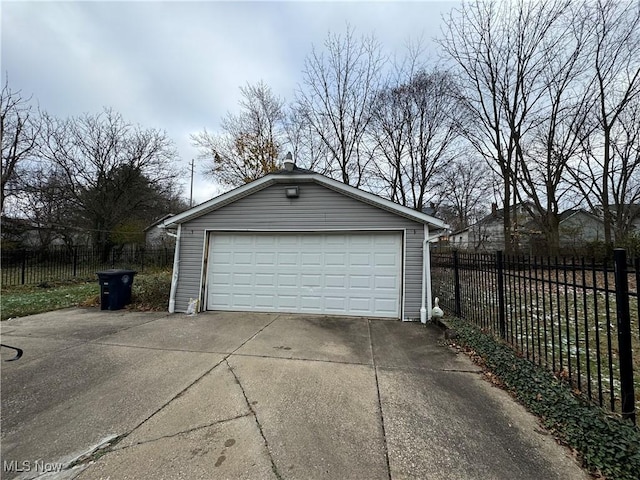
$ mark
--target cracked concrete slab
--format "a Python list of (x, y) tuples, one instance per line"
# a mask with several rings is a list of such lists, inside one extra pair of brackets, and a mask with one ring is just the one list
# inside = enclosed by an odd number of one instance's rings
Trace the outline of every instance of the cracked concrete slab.
[(189, 316), (182, 314), (176, 314), (157, 320), (152, 324), (144, 325), (100, 339), (100, 343), (106, 344), (134, 346), (163, 349), (174, 349), (218, 353), (231, 353), (276, 318), (278, 314), (258, 313), (215, 312), (205, 312), (194, 316)]
[(227, 360), (239, 379), (264, 434), (279, 475), (287, 479), (349, 479), (353, 478), (386, 479), (388, 475), (374, 372), (372, 366), (297, 360), (234, 356)]
[(431, 324), (425, 325), (415, 322), (370, 321), (371, 338), (376, 365), (379, 367), (394, 368), (461, 371), (482, 372), (481, 368), (473, 364), (465, 354), (456, 355), (450, 349), (444, 346), (443, 331)]
[(381, 368), (378, 372), (380, 394), (389, 454), (391, 476), (394, 480), (424, 478), (426, 472), (431, 480), (457, 479), (476, 480), (515, 478), (525, 480), (553, 479), (562, 480), (586, 480), (590, 478), (568, 454), (566, 450), (556, 444), (552, 437), (539, 434), (536, 419), (512, 400), (507, 393), (492, 386), (473, 373), (442, 372), (421, 372)]
[(216, 478), (225, 479), (272, 479), (276, 480), (268, 452), (252, 415), (235, 419), (187, 432), (121, 449), (108, 453), (89, 466), (76, 477), (77, 480), (96, 480), (110, 478), (123, 480), (149, 478), (160, 480), (187, 479), (191, 480)]
[(210, 372), (198, 380), (186, 391), (172, 401), (146, 421), (118, 444), (116, 448), (121, 448), (184, 432), (209, 425), (243, 416), (251, 415), (251, 411), (244, 399), (243, 393), (234, 376), (226, 363), (222, 362)]
[(103, 311), (93, 308), (71, 308), (3, 321), (3, 335), (29, 337), (49, 338), (65, 340), (74, 339), (86, 341), (94, 340), (132, 327), (150, 322), (169, 315), (168, 313), (148, 312), (130, 312), (125, 310), (111, 311)]
[[(127, 433), (224, 358), (218, 354), (194, 353), (84, 344), (73, 348), (26, 363), (2, 369), (2, 459), (10, 461), (27, 461), (66, 462), (109, 435)], [(11, 474), (6, 471), (2, 478), (11, 478)]]
[(323, 316), (283, 315), (234, 353), (270, 357), (333, 361), (337, 362), (371, 364), (371, 355), (369, 345), (367, 319)]
[[(66, 314), (58, 312), (12, 321), (6, 339), (28, 339), (32, 359), (2, 364), (2, 460), (58, 462), (73, 458), (113, 434), (122, 437), (121, 442), (107, 447), (96, 460), (46, 479), (51, 480), (114, 478), (264, 478), (292, 479), (379, 478), (479, 479), (590, 478), (550, 436), (540, 435), (536, 421), (505, 393), (486, 384), (477, 373), (464, 373), (474, 368), (465, 356), (456, 354), (442, 342), (442, 332), (430, 326), (381, 320), (265, 314), (208, 312), (191, 318), (183, 315), (114, 313), (79, 309)], [(2, 478), (12, 478), (16, 472), (3, 471)]]
[[(12, 366), (18, 366), (39, 358), (57, 353), (72, 347), (82, 344), (83, 340), (73, 339), (61, 339), (42, 337), (35, 337), (12, 335), (11, 336), (3, 334), (2, 343), (8, 345), (22, 349), (23, 353), (19, 363), (10, 362), (8, 363), (3, 363), (3, 368), (12, 368)], [(4, 361), (15, 357), (17, 351), (3, 347), (0, 351), (1, 353), (0, 359)]]

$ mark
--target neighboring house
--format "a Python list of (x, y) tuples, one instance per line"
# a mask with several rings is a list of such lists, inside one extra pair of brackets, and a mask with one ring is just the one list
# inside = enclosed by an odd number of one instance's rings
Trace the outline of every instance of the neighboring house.
[(560, 248), (579, 249), (589, 242), (600, 241), (604, 241), (604, 224), (602, 219), (593, 214), (581, 209), (570, 209), (561, 213), (560, 217), (559, 228)]
[(470, 226), (465, 228), (454, 232), (449, 235), (449, 246), (455, 249), (464, 250), (469, 249), (469, 238)]
[(144, 231), (145, 246), (153, 248), (168, 247), (173, 247), (175, 244), (175, 237), (169, 234), (169, 232), (165, 229), (156, 228), (160, 225), (167, 219), (175, 215), (173, 214), (168, 214), (161, 217), (145, 228)]
[(198, 299), (201, 310), (285, 312), (426, 320), (431, 308), (429, 256), (429, 243), (436, 230), (448, 227), (441, 220), (347, 185), (319, 174), (297, 168), (290, 163), (288, 169), (270, 174), (165, 220), (163, 227), (177, 229), (176, 251), (169, 306), (169, 312), (186, 312), (190, 299)]
[[(491, 213), (487, 215), (474, 224), (468, 227), (466, 249), (479, 252), (494, 252), (498, 250), (504, 250), (505, 246), (504, 231), (504, 209), (498, 209), (494, 202)], [(528, 244), (529, 236), (532, 230), (532, 219), (527, 210), (523, 204), (519, 204), (511, 207), (511, 217), (512, 223), (515, 227), (514, 231), (518, 238), (521, 248)]]
[[(622, 204), (618, 207), (621, 213), (622, 229), (628, 233), (633, 234), (633, 233), (640, 234), (640, 204), (632, 204)], [(603, 218), (603, 209), (601, 205), (597, 205), (594, 209), (593, 213), (599, 218)], [(616, 207), (617, 206), (611, 205), (610, 209), (612, 217), (612, 221), (615, 223), (618, 217)]]
[(2, 243), (5, 248), (40, 249), (51, 247), (57, 247), (65, 245), (85, 245), (90, 243), (90, 235), (84, 231), (78, 230), (77, 231), (65, 229), (64, 235), (60, 232), (60, 228), (52, 228), (51, 226), (41, 225), (28, 219), (9, 217), (2, 215), (0, 222)]

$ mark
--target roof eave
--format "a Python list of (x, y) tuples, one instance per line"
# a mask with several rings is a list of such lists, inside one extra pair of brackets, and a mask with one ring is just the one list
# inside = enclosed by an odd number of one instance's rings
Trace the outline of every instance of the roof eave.
[(415, 221), (437, 228), (449, 229), (448, 225), (441, 220), (431, 216), (397, 204), (383, 198), (337, 181), (316, 173), (308, 173), (284, 174), (280, 172), (276, 174), (269, 174), (253, 182), (244, 185), (223, 194), (188, 210), (163, 221), (157, 228), (175, 228), (178, 224), (183, 223), (229, 204), (276, 183), (287, 183), (291, 181), (312, 181), (338, 192), (372, 205), (392, 212)]

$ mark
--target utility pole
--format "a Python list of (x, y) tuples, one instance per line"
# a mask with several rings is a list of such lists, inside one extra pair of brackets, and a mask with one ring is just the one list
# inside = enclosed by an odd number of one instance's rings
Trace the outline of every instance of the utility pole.
[(194, 168), (194, 159), (192, 159), (191, 162), (191, 172), (190, 191), (190, 207), (194, 206), (193, 205), (193, 188)]

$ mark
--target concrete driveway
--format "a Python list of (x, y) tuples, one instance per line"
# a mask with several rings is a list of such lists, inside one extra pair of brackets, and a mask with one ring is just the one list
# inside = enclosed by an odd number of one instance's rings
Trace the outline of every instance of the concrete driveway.
[[(2, 478), (32, 478), (49, 471), (42, 478), (113, 479), (227, 478), (232, 479), (589, 479), (567, 452), (537, 427), (537, 422), (504, 392), (488, 384), (464, 355), (458, 355), (441, 343), (441, 332), (434, 327), (385, 320), (246, 313), (207, 313), (194, 316), (71, 309), (2, 322), (2, 343), (24, 349), (22, 359), (2, 363)], [(14, 352), (2, 347), (2, 360), (8, 360)]]

